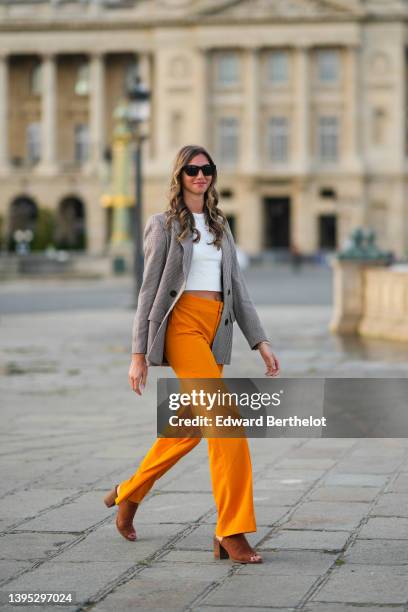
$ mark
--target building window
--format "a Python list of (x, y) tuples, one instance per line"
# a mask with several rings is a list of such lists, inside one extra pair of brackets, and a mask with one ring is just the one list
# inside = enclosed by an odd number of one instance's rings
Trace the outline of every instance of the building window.
[(319, 156), (321, 161), (326, 162), (334, 162), (338, 160), (338, 147), (339, 133), (338, 118), (334, 116), (320, 116), (318, 122), (318, 134)]
[(183, 141), (184, 143), (183, 130), (184, 122), (183, 113), (177, 110), (171, 112), (170, 115), (169, 133), (170, 139), (170, 146), (175, 147), (180, 146)]
[(27, 136), (27, 158), (30, 163), (36, 163), (40, 160), (41, 152), (41, 125), (38, 121), (34, 123), (30, 123), (27, 127), (26, 138)]
[(216, 57), (216, 81), (219, 86), (226, 86), (236, 84), (239, 80), (239, 58), (236, 52), (223, 52)]
[(41, 93), (42, 64), (39, 62), (33, 65), (30, 72), (30, 90), (31, 94), (36, 95), (40, 95)]
[(373, 144), (380, 145), (384, 144), (385, 138), (386, 113), (382, 108), (381, 108), (376, 108), (373, 112), (373, 130), (372, 134)]
[(319, 247), (320, 249), (331, 250), (335, 250), (337, 247), (337, 218), (335, 214), (322, 214), (318, 216), (318, 225)]
[(239, 143), (239, 136), (238, 132), (239, 128), (238, 119), (234, 117), (223, 117), (219, 119), (218, 124), (217, 144), (218, 158), (222, 164), (232, 164), (236, 163), (238, 159)]
[(335, 190), (333, 188), (329, 187), (322, 187), (319, 192), (319, 196), (324, 199), (332, 199), (336, 200), (337, 198), (337, 194)]
[(74, 155), (75, 161), (81, 164), (82, 163), (89, 159), (89, 128), (87, 124), (76, 124), (74, 130)]
[(277, 50), (272, 52), (268, 55), (267, 62), (267, 79), (270, 83), (275, 84), (286, 83), (289, 79), (289, 55), (287, 51), (283, 50)]
[(90, 77), (89, 62), (85, 61), (80, 64), (77, 70), (77, 76), (75, 84), (75, 94), (81, 96), (85, 96), (89, 94)]
[(337, 82), (339, 78), (340, 59), (338, 50), (332, 49), (325, 49), (317, 51), (317, 60), (318, 78), (321, 83), (330, 83)]
[(287, 117), (281, 116), (277, 116), (269, 118), (267, 129), (267, 151), (268, 159), (275, 162), (285, 162), (288, 160), (289, 138), (289, 134), (288, 121)]

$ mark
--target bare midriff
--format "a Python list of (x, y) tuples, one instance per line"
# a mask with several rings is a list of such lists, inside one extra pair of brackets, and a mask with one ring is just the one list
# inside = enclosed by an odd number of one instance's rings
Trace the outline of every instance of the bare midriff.
[(217, 291), (199, 290), (185, 290), (184, 293), (186, 293), (209, 299), (220, 301), (222, 301), (222, 292)]

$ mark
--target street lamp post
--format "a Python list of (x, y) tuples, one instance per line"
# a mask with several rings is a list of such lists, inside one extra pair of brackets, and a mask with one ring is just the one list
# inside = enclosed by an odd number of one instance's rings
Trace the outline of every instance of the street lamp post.
[(136, 196), (134, 210), (134, 283), (134, 293), (135, 305), (136, 307), (138, 297), (142, 282), (144, 265), (143, 261), (142, 238), (142, 145), (143, 137), (136, 138), (136, 145), (134, 151), (135, 181), (135, 194)]
[(150, 92), (144, 83), (142, 83), (139, 75), (135, 71), (128, 80), (127, 85), (127, 96), (128, 102), (126, 116), (129, 127), (135, 143), (134, 154), (135, 176), (135, 195), (134, 220), (134, 306), (136, 306), (139, 293), (142, 283), (143, 275), (142, 222), (142, 143), (148, 136), (142, 133), (142, 125), (149, 119), (150, 113)]

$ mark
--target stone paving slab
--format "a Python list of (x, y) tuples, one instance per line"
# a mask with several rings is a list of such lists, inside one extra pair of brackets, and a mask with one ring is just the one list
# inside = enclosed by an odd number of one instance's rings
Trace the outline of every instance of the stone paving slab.
[(312, 598), (312, 601), (357, 604), (404, 604), (408, 598), (408, 567), (396, 566), (377, 566), (371, 565), (347, 566), (340, 566), (331, 575), (327, 583), (322, 586)]
[(61, 504), (66, 500), (78, 493), (78, 489), (56, 489), (41, 488), (18, 491), (5, 497), (1, 503), (1, 511), (2, 515), (5, 519), (5, 526), (9, 527), (14, 524), (24, 519), (33, 518), (40, 512), (52, 506)]
[(306, 574), (297, 575), (295, 581), (292, 574), (284, 575), (269, 575), (266, 577), (263, 575), (234, 575), (204, 598), (202, 603), (221, 605), (224, 601), (231, 605), (250, 606), (254, 601), (254, 595), (256, 592), (256, 603), (261, 606), (294, 607), (306, 594), (319, 577), (317, 573), (315, 576)]
[(179, 494), (184, 492), (189, 493), (193, 492), (200, 493), (212, 493), (212, 486), (210, 478), (208, 474), (198, 476), (194, 474), (189, 475), (184, 475), (182, 481), (178, 480), (173, 480), (173, 481), (163, 485), (159, 485), (159, 491), (168, 492), (177, 491)]
[(371, 502), (377, 497), (381, 489), (378, 487), (370, 487), (364, 486), (360, 487), (356, 486), (340, 486), (342, 485), (332, 486), (319, 486), (307, 496), (310, 501), (350, 502)]
[(321, 479), (324, 473), (324, 470), (306, 469), (277, 469), (275, 466), (271, 474), (256, 482), (256, 488), (261, 489), (265, 488), (284, 489), (291, 484), (297, 484), (300, 489)]
[(285, 506), (292, 507), (304, 497), (308, 490), (308, 488), (299, 489), (292, 486), (286, 486), (286, 489), (276, 490), (272, 487), (264, 488), (258, 488), (256, 484), (254, 487), (254, 501), (258, 507), (265, 505), (269, 507), (276, 506), (280, 507)]
[(91, 485), (103, 477), (107, 473), (112, 473), (116, 469), (120, 469), (123, 465), (123, 460), (119, 458), (111, 459), (106, 459), (89, 457), (85, 464), (82, 460), (78, 460), (75, 464), (51, 474), (42, 479), (41, 484), (53, 489), (56, 485), (61, 488), (77, 487), (79, 486), (85, 488)]
[(27, 521), (19, 526), (19, 530), (26, 531), (43, 531), (47, 532), (51, 531), (62, 532), (81, 532), (90, 528), (106, 518), (106, 507), (102, 506), (100, 494), (93, 492), (82, 494), (76, 499), (59, 507), (43, 513), (36, 518)]
[(284, 524), (284, 529), (328, 529), (336, 531), (352, 530), (357, 527), (364, 516), (368, 513), (370, 506), (368, 503), (353, 502), (348, 503), (344, 502), (336, 502), (304, 501), (293, 513), (291, 519)]
[(406, 541), (400, 541), (396, 539), (382, 539), (378, 538), (373, 540), (356, 539), (350, 548), (344, 553), (344, 560), (348, 563), (363, 564), (367, 565), (371, 564), (378, 565), (389, 565), (393, 566), (400, 565), (408, 565), (408, 547)]
[(368, 519), (367, 523), (362, 528), (359, 534), (359, 538), (403, 539), (408, 539), (408, 518), (390, 517), (374, 517)]
[(25, 561), (10, 560), (4, 559), (0, 559), (0, 582), (6, 581), (11, 578), (17, 573), (23, 570), (27, 569), (32, 566), (29, 562)]
[(381, 516), (392, 516), (408, 518), (408, 494), (390, 493), (386, 493), (377, 500), (371, 511), (370, 515)]
[(349, 474), (356, 473), (371, 475), (380, 474), (392, 474), (399, 468), (401, 460), (399, 456), (395, 458), (377, 457), (373, 454), (371, 456), (357, 457), (353, 455), (337, 463), (336, 470)]
[(3, 559), (18, 560), (22, 561), (27, 560), (33, 561), (41, 559), (45, 559), (57, 552), (63, 547), (77, 539), (77, 537), (71, 534), (30, 532), (26, 533), (16, 532), (18, 533), (4, 533), (1, 538), (0, 557)]
[(387, 487), (385, 492), (408, 493), (408, 474), (404, 473), (400, 473)]
[(387, 482), (386, 476), (361, 473), (354, 473), (334, 472), (324, 477), (324, 484), (329, 486), (332, 485), (341, 485), (361, 487), (383, 487)]
[(301, 470), (303, 471), (308, 469), (313, 470), (323, 471), (332, 468), (336, 463), (336, 459), (326, 458), (318, 457), (320, 458), (303, 457), (299, 457), (291, 458), (285, 457), (279, 461), (274, 465), (277, 470), (283, 469), (296, 470)]
[(342, 531), (322, 531), (292, 530), (281, 529), (280, 531), (272, 534), (264, 541), (261, 547), (262, 550), (275, 549), (300, 549), (319, 550), (331, 552), (340, 552), (343, 548), (350, 536), (350, 532)]
[(122, 586), (117, 588), (102, 601), (91, 608), (97, 612), (132, 611), (139, 610), (145, 612), (156, 611), (160, 612), (175, 611), (181, 611), (211, 585), (211, 581), (204, 578), (195, 580), (191, 579), (182, 584), (181, 588), (176, 587), (178, 580), (174, 575), (168, 579), (151, 579), (138, 575)]
[(277, 550), (273, 552), (267, 551), (262, 551), (264, 563), (257, 565), (243, 565), (238, 568), (237, 575), (263, 575), (267, 576), (272, 575), (291, 575), (296, 577), (300, 574), (314, 576), (326, 573), (336, 560), (338, 555), (335, 553), (324, 553), (319, 551), (307, 550)]
[(199, 493), (195, 492), (194, 494), (178, 493), (163, 493), (150, 497), (144, 504), (140, 506), (140, 514), (138, 518), (141, 522), (146, 521), (152, 522), (161, 521), (177, 523), (196, 520), (206, 512), (213, 507), (213, 498), (211, 493)]
[(136, 527), (137, 538), (136, 542), (130, 542), (119, 536), (113, 521), (88, 534), (88, 535), (74, 546), (70, 547), (55, 558), (54, 563), (78, 562), (77, 563), (97, 561), (102, 562), (112, 561), (114, 563), (124, 561), (135, 563), (142, 561), (166, 545), (170, 539), (185, 529), (187, 525), (171, 523), (145, 524)]

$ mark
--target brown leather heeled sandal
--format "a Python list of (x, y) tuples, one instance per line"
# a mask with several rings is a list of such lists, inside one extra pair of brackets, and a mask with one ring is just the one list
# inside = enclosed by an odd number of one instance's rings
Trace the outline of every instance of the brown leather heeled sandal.
[[(129, 541), (135, 541), (137, 538), (136, 532), (132, 524), (130, 531), (128, 525), (133, 519), (139, 504), (128, 500), (124, 500), (118, 504), (118, 511), (115, 522), (117, 529), (122, 536)], [(118, 494), (119, 485), (115, 485), (114, 489), (107, 494), (104, 499), (104, 502), (107, 507), (111, 507), (115, 505), (115, 500)], [(119, 523), (120, 520), (124, 520), (125, 526), (121, 526)], [(124, 514), (125, 516), (120, 517), (120, 514)]]
[(231, 561), (245, 564), (248, 563), (262, 563), (263, 561), (262, 557), (257, 552), (252, 549), (246, 539), (244, 533), (223, 537), (214, 535), (213, 541), (214, 545), (214, 557), (218, 559), (230, 559)]

